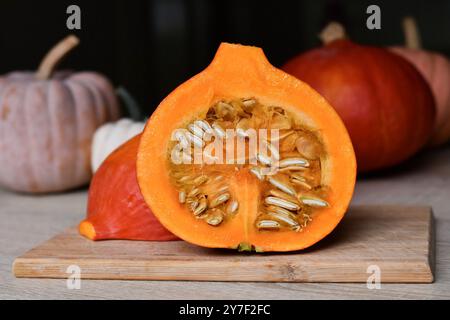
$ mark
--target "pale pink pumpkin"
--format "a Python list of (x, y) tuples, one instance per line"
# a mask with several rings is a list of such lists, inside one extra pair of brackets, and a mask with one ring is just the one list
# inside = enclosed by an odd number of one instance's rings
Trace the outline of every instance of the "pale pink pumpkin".
[(0, 77), (0, 185), (16, 191), (37, 193), (62, 191), (89, 183), (91, 175), (90, 164), (90, 153), (92, 138), (96, 128), (106, 122), (119, 119), (119, 106), (111, 83), (101, 74), (94, 72), (71, 73), (66, 71), (53, 73), (53, 69), (65, 54), (78, 44), (78, 38), (69, 36), (58, 44), (47, 54), (37, 72), (13, 72)]
[(406, 17), (403, 22), (403, 26), (406, 40), (406, 47), (394, 47), (390, 49), (409, 61), (416, 67), (426, 80), (431, 87), (435, 100), (437, 113), (434, 132), (430, 140), (429, 144), (435, 146), (441, 145), (447, 142), (450, 138), (450, 61), (444, 55), (434, 52), (432, 52), (421, 49), (420, 39), (415, 21), (410, 17)]

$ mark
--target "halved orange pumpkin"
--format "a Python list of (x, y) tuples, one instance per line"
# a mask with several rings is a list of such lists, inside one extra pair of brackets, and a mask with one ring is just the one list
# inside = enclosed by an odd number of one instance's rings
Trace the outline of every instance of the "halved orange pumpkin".
[(356, 174), (355, 155), (347, 130), (334, 110), (323, 97), (306, 84), (272, 66), (260, 48), (224, 43), (219, 48), (213, 61), (205, 70), (181, 85), (164, 99), (150, 118), (141, 137), (137, 160), (137, 178), (143, 197), (161, 223), (174, 234), (188, 242), (207, 247), (262, 251), (292, 251), (308, 247), (325, 237), (333, 230), (345, 214), (353, 193)]

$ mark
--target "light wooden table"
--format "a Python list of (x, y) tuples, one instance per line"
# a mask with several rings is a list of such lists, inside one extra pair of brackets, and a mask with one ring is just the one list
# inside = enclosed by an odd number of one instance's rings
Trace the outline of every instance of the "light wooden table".
[(368, 290), (365, 284), (246, 283), (158, 281), (120, 281), (82, 280), (80, 290), (67, 290), (66, 280), (34, 279), (17, 279), (12, 275), (11, 268), (14, 258), (43, 241), (53, 236), (67, 227), (77, 224), (84, 215), (86, 202), (86, 190), (71, 193), (36, 197), (15, 194), (0, 190), (0, 299), (98, 299), (231, 299), (343, 299), (347, 298), (364, 299), (379, 298), (396, 299), (450, 299), (450, 147), (419, 155), (400, 170), (358, 180), (353, 204), (395, 204), (408, 205), (412, 204), (429, 205), (433, 207), (436, 221), (436, 265), (435, 284), (382, 284), (380, 289)]

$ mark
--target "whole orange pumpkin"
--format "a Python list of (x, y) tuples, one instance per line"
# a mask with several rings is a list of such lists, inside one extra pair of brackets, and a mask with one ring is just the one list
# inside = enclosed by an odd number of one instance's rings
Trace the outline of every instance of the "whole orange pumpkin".
[(395, 165), (407, 159), (427, 143), (433, 129), (435, 114), (434, 100), (430, 89), (425, 80), (411, 64), (399, 56), (381, 48), (359, 45), (345, 38), (345, 32), (342, 26), (336, 23), (331, 23), (322, 34), (325, 45), (297, 56), (286, 63), (282, 69), (310, 85), (326, 98), (336, 110), (344, 122), (349, 132), (355, 149), (359, 172), (365, 172)]
[(433, 134), (430, 140), (430, 145), (435, 146), (441, 145), (447, 142), (450, 138), (450, 61), (444, 55), (434, 52), (428, 51), (421, 49), (420, 38), (415, 20), (411, 17), (406, 17), (403, 22), (403, 26), (406, 40), (406, 47), (395, 47), (389, 48), (394, 52), (400, 55), (412, 63), (426, 79), (432, 90), (435, 99), (437, 115)]
[(117, 119), (119, 115), (119, 105), (112, 86), (104, 76), (94, 72), (75, 73), (65, 72), (52, 73), (55, 67), (62, 57), (78, 44), (78, 38), (69, 36), (58, 44), (47, 54), (37, 72), (13, 72), (0, 77), (0, 185), (16, 191), (35, 193), (61, 191), (86, 184), (91, 177), (90, 162), (91, 140), (96, 128), (105, 122)]

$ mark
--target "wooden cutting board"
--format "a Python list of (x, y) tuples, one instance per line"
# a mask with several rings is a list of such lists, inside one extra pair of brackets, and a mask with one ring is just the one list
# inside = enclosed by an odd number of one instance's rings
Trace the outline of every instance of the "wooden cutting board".
[(288, 253), (240, 253), (230, 250), (200, 248), (182, 241), (166, 242), (153, 242), (116, 240), (93, 242), (78, 235), (75, 228), (70, 228), (19, 257), (14, 261), (13, 268), (16, 277), (44, 278), (68, 278), (67, 268), (72, 265), (80, 266), (82, 279), (182, 280), (219, 281), (269, 281), (292, 282), (366, 282), (373, 271), (379, 268), (382, 282), (410, 283), (429, 283), (433, 281), (434, 242), (432, 210), (428, 207), (377, 206), (352, 207), (337, 229), (325, 239), (311, 248), (300, 252)]

